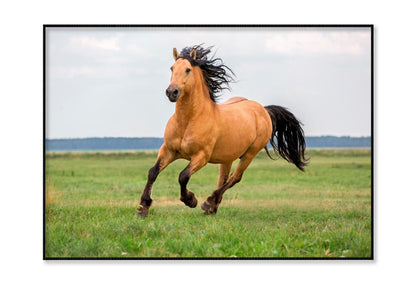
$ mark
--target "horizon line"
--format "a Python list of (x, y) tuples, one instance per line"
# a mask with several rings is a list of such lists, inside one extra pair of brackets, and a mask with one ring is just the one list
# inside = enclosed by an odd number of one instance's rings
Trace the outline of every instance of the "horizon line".
[[(50, 138), (44, 137), (45, 140), (59, 140), (80, 139), (101, 139), (122, 138), (127, 139), (144, 138), (151, 138), (164, 139), (164, 137), (148, 136), (136, 136), (132, 137), (128, 136), (115, 136), (117, 137), (111, 136), (92, 136), (90, 137), (68, 137)], [(344, 137), (357, 138), (370, 138), (373, 136), (369, 135), (340, 135), (328, 134), (325, 134), (321, 135), (307, 135), (304, 137), (309, 138), (330, 137), (335, 137), (340, 138)]]

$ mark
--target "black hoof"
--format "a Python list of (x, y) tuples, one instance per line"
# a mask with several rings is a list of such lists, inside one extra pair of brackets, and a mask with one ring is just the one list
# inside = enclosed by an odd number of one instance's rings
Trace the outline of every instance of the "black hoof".
[(191, 208), (195, 208), (196, 207), (198, 202), (194, 194), (195, 193), (193, 193), (189, 191), (186, 197), (183, 197), (181, 196), (180, 200), (187, 206)]

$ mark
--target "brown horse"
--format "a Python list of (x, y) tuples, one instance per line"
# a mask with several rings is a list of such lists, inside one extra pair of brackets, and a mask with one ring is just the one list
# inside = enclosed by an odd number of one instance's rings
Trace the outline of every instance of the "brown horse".
[[(171, 102), (176, 102), (175, 112), (168, 122), (164, 133), (164, 143), (161, 147), (155, 165), (149, 170), (147, 183), (142, 194), (140, 204), (137, 209), (137, 217), (146, 218), (152, 202), (151, 194), (152, 186), (160, 172), (173, 161), (180, 158), (190, 160), (189, 164), (179, 175), (179, 182), (181, 190), (180, 200), (186, 205), (192, 208), (197, 207), (197, 200), (194, 194), (186, 188), (191, 175), (209, 163), (219, 164), (219, 176), (217, 188), (206, 200), (201, 206), (206, 214), (215, 214), (222, 199), (224, 192), (240, 181), (244, 172), (260, 150), (264, 148), (271, 159), (267, 146), (269, 140), (275, 152), (280, 154), (286, 160), (293, 163), (302, 171), (306, 163), (304, 154), (305, 144), (303, 131), (298, 120), (288, 111), (284, 108), (279, 106), (268, 106), (264, 107), (257, 102), (238, 97), (232, 98), (222, 104), (215, 103), (218, 97), (217, 93), (223, 89), (228, 89), (228, 83), (232, 81), (233, 72), (218, 58), (208, 58), (211, 48), (204, 48), (200, 45), (184, 48), (180, 54), (173, 48), (173, 54), (175, 62), (171, 68), (172, 72), (171, 81), (165, 93)], [(230, 175), (230, 171), (233, 161), (239, 158), (240, 160), (234, 172)]]

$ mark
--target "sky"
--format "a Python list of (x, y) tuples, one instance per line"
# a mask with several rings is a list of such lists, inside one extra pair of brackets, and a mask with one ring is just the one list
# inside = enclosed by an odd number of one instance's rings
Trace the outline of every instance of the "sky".
[(339, 136), (371, 136), (371, 28), (276, 28), (90, 28), (61, 28), (47, 28), (46, 37), (46, 138), (125, 137), (162, 137), (168, 120), (175, 110), (175, 105), (169, 101), (164, 93), (170, 82), (170, 67), (174, 62), (172, 50), (175, 46), (179, 51), (185, 47), (203, 43), (205, 47), (214, 46), (215, 56), (221, 58), (236, 74), (236, 82), (231, 85), (231, 91), (223, 91), (220, 103), (234, 96), (242, 96), (265, 105), (278, 105), (286, 107), (302, 122), (306, 136), (334, 135)]

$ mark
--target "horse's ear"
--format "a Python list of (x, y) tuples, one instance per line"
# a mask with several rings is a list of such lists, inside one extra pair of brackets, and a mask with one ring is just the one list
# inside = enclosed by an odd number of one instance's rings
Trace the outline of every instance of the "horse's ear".
[(194, 59), (195, 61), (196, 59), (196, 51), (197, 50), (193, 49), (192, 50), (190, 53), (190, 57)]
[(176, 62), (177, 58), (178, 60), (179, 54), (176, 48), (173, 48), (173, 57)]

